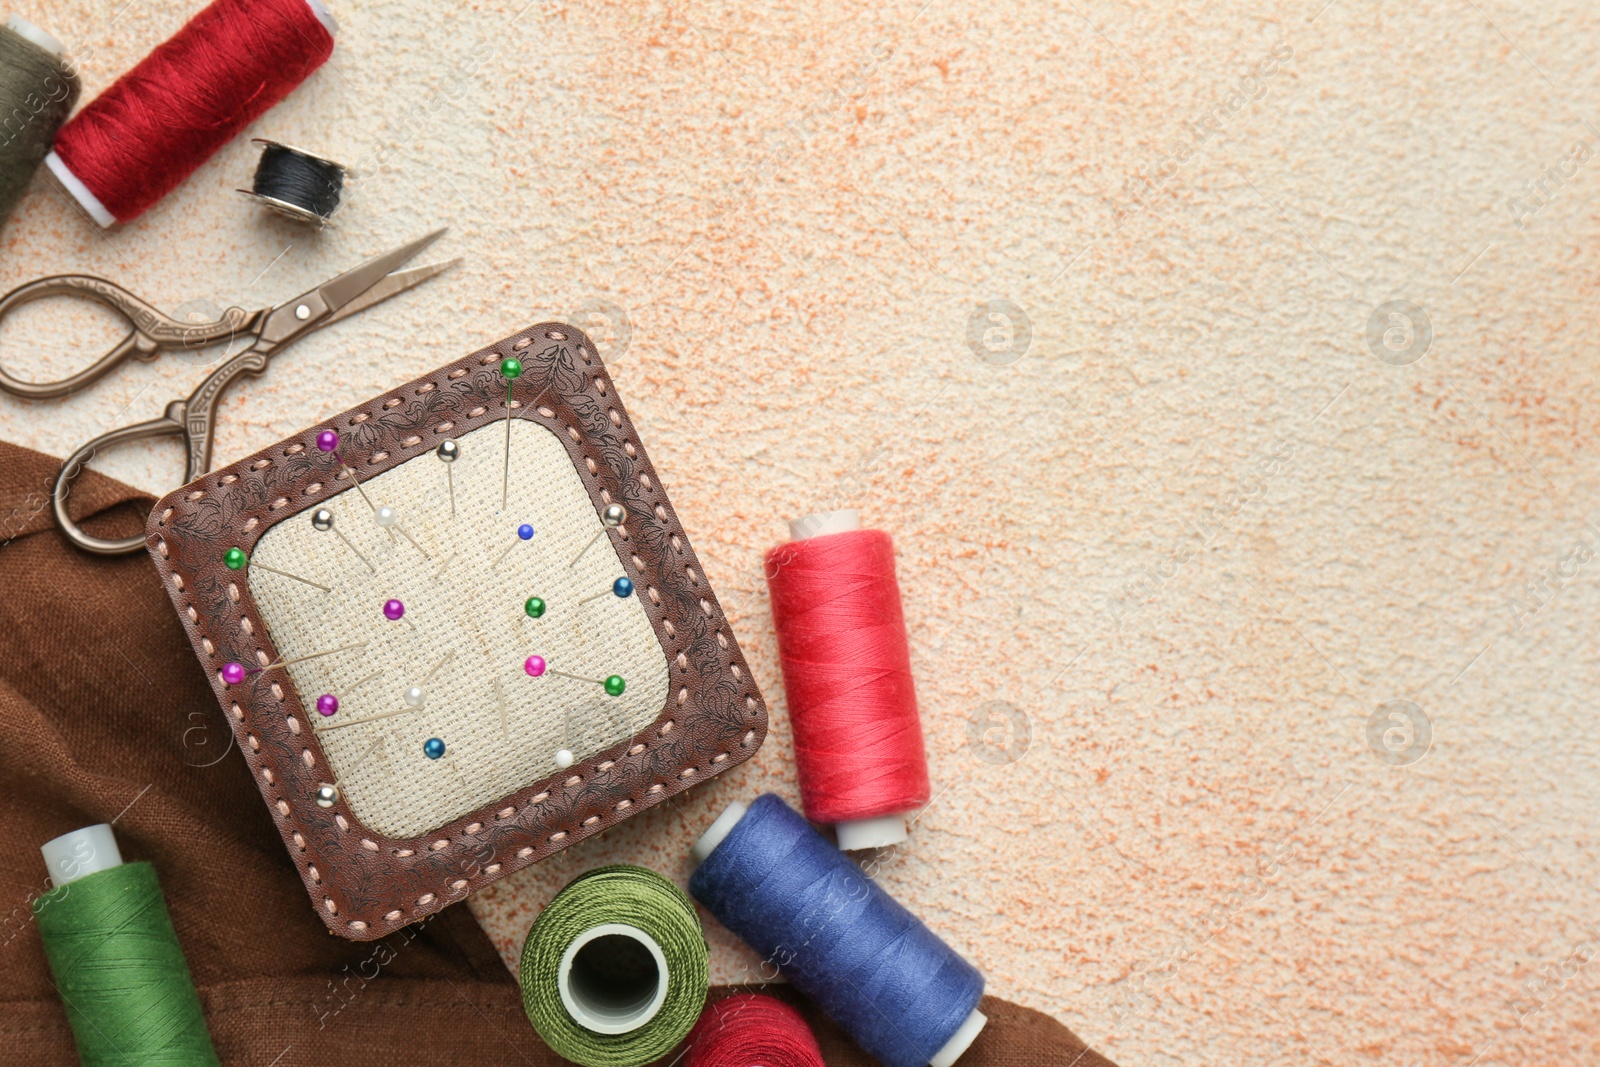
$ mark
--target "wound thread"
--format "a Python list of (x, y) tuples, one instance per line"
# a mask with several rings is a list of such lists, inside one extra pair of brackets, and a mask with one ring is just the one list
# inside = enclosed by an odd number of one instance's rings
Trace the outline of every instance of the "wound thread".
[(826, 1067), (815, 1036), (798, 1011), (784, 1003), (764, 994), (746, 993), (727, 997), (707, 1007), (689, 1037), (684, 1067)]
[(216, 0), (120, 78), (60, 130), (50, 161), (53, 173), (102, 226), (129, 221), (145, 212), (327, 60), (333, 49), (332, 21), (316, 0)]
[(254, 176), (250, 194), (278, 213), (299, 220), (322, 224), (328, 221), (340, 206), (345, 173), (343, 166), (293, 147), (258, 139), (263, 148)]
[(59, 42), (26, 21), (13, 17), (0, 30), (0, 226), (10, 216), (49, 151), (52, 141), (77, 102), (81, 88), (75, 70), (62, 57)]
[[(708, 987), (708, 949), (693, 905), (681, 889), (657, 873), (627, 864), (593, 869), (568, 884), (537, 917), (525, 940), (519, 969), (524, 1007), (536, 1031), (557, 1054), (586, 1067), (641, 1067), (668, 1053), (696, 1024)], [(661, 954), (658, 961), (648, 949), (652, 946)], [(608, 1032), (590, 1028), (603, 1024)]]
[(885, 1067), (950, 1067), (984, 1025), (978, 1007), (984, 987), (983, 976), (823, 838), (775, 794), (760, 796), (710, 851), (688, 881), (691, 894), (810, 999)]
[(53, 976), (62, 998), (83, 1067), (127, 1067), (134, 1064), (161, 1067), (219, 1067), (201, 1005), (163, 898), (154, 868), (147, 862), (123, 864), (108, 826), (100, 825), (60, 837), (44, 847), (56, 886), (34, 901), (33, 910)]
[(839, 824), (908, 812), (928, 802), (931, 792), (891, 538), (880, 530), (854, 530), (790, 542), (768, 552), (766, 566), (781, 665), (794, 734), (801, 792), (806, 815), (816, 822)]

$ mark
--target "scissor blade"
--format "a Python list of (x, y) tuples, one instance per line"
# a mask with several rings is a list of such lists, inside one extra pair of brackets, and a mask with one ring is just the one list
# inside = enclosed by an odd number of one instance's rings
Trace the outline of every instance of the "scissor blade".
[[(441, 228), (407, 244), (372, 258), (318, 287), (317, 291), (331, 311), (337, 312), (443, 235), (447, 229)], [(322, 319), (323, 324), (332, 320)]]
[(390, 297), (415, 286), (462, 262), (462, 258), (458, 257), (447, 261), (390, 273), (322, 321), (322, 325), (328, 325), (364, 310)]

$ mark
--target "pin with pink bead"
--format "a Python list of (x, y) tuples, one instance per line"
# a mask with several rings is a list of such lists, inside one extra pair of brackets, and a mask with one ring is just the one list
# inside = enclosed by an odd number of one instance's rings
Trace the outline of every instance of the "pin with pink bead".
[(235, 661), (225, 662), (218, 672), (219, 679), (226, 686), (235, 686), (243, 683), (248, 676), (278, 669), (291, 665), (366, 647), (367, 641), (352, 643), (335, 648), (290, 658), (282, 658), (257, 667), (247, 668), (241, 663)]

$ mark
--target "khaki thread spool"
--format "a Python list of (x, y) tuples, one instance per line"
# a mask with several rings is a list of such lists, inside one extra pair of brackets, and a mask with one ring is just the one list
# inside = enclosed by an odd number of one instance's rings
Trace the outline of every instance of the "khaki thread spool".
[(80, 94), (80, 83), (72, 66), (64, 59), (64, 46), (54, 36), (24, 19), (12, 14), (0, 29), (0, 226), (6, 222), (50, 149), (55, 134), (65, 122)]

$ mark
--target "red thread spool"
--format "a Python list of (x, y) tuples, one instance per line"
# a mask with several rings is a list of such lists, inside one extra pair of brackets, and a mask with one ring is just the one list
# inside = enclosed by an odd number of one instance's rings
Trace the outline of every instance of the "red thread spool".
[(804, 1020), (795, 1009), (769, 996), (758, 994), (737, 994), (707, 1006), (689, 1037), (684, 1067), (825, 1067), (818, 1043)]
[(805, 814), (814, 821), (834, 824), (841, 849), (879, 848), (905, 839), (905, 814), (928, 802), (930, 787), (891, 540), (883, 531), (860, 530), (856, 511), (841, 511), (791, 522), (792, 541), (769, 552), (765, 562), (793, 731)]
[(146, 211), (320, 66), (331, 55), (337, 25), (319, 0), (215, 0), (62, 127), (46, 162), (57, 179), (101, 226), (130, 221)]

